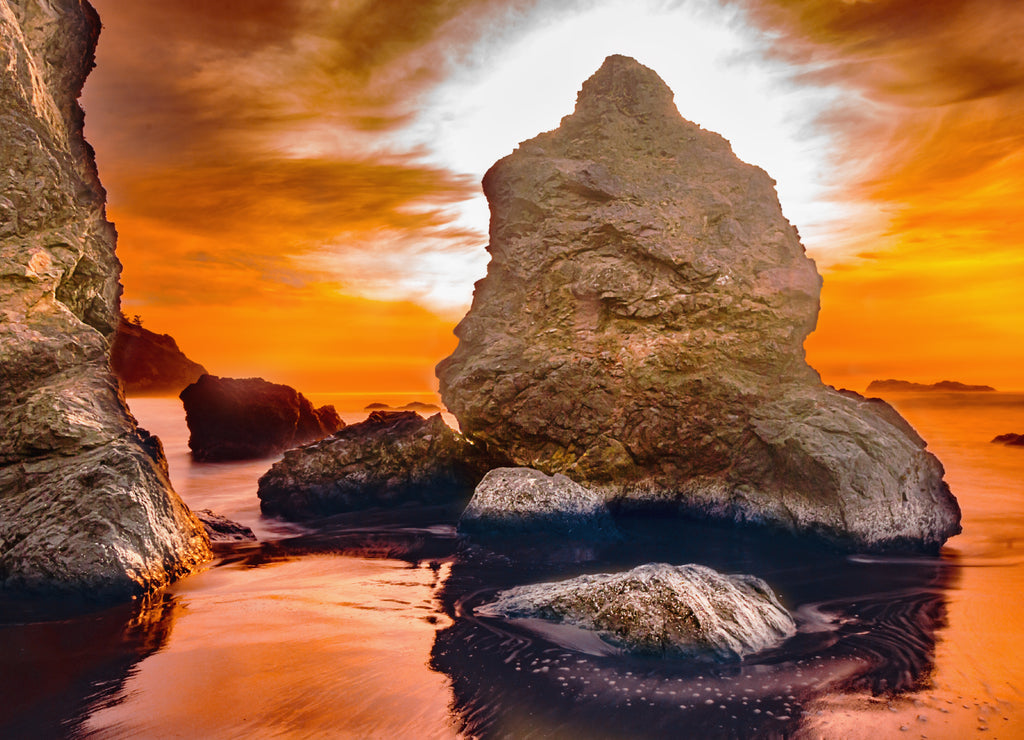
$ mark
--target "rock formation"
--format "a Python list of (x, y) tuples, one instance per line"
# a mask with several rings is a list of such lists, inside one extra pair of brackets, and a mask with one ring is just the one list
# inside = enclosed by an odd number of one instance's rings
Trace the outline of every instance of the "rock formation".
[(727, 576), (701, 565), (646, 564), (623, 573), (588, 575), (564, 581), (520, 586), (499, 593), (495, 601), (475, 610), (476, 615), (541, 618), (597, 631), (603, 639), (636, 653), (672, 654), (733, 660), (773, 647), (797, 632), (794, 621), (765, 582), (748, 574)]
[(375, 411), (363, 422), (346, 427), (335, 435), (316, 444), (290, 451), (260, 479), (258, 493), (263, 513), (295, 519), (311, 519), (349, 511), (416, 502), (445, 504), (466, 500), (488, 467), (471, 445), (446, 425), (439, 413), (425, 420), (414, 412)]
[(260, 378), (236, 379), (204, 375), (180, 393), (190, 434), (189, 446), (196, 461), (219, 461), (249, 459), (270, 456), (299, 445), (315, 441), (334, 433), (345, 425), (332, 405), (314, 408), (310, 401), (290, 386), (271, 383)]
[(867, 388), (868, 393), (935, 391), (946, 392), (995, 392), (996, 388), (986, 385), (970, 385), (955, 381), (944, 380), (931, 384), (926, 384), (894, 379), (876, 380), (870, 382)]
[(583, 487), (561, 474), (550, 476), (531, 468), (496, 468), (489, 471), (475, 488), (473, 497), (460, 518), (458, 528), (460, 532), (481, 535), (510, 536), (535, 533), (553, 534), (583, 539), (615, 539), (619, 534), (601, 495)]
[(692, 512), (813, 532), (855, 547), (934, 549), (959, 530), (959, 509), (942, 478), (942, 466), (899, 415), (884, 404), (829, 389), (806, 363), (802, 343), (816, 323), (821, 280), (780, 207), (769, 175), (737, 159), (725, 139), (681, 118), (668, 88), (654, 72), (629, 58), (613, 55), (582, 87), (575, 110), (558, 128), (528, 141), (488, 170), (482, 183), (491, 208), (489, 273), (477, 285), (471, 310), (456, 329), (460, 345), (437, 369), (442, 397), (467, 437), (521, 465), (564, 474), (624, 505), (669, 504)]
[(997, 436), (990, 441), (993, 443), (999, 443), (1011, 446), (1024, 446), (1024, 434), (1006, 433)]
[(111, 365), (115, 374), (121, 381), (127, 395), (176, 395), (207, 372), (204, 367), (188, 358), (170, 335), (159, 335), (144, 328), (140, 325), (128, 322), (122, 316), (111, 349)]
[(83, 114), (76, 101), (91, 65), (101, 23), (90, 6), (77, 0), (0, 0), (0, 54), (4, 67), (0, 87), (0, 333), (0, 583), (9, 588), (65, 589), (95, 596), (126, 595), (157, 587), (193, 569), (210, 555), (207, 539), (198, 521), (171, 489), (157, 443), (135, 425), (109, 367), (109, 352), (119, 315), (119, 265), (114, 251), (116, 234), (105, 216), (105, 193), (99, 182), (92, 154), (82, 135)]

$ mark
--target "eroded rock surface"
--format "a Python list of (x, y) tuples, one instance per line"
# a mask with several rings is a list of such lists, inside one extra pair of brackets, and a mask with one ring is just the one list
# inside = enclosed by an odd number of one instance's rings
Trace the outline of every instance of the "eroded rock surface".
[(794, 621), (765, 581), (750, 575), (724, 575), (701, 565), (646, 564), (623, 573), (588, 575), (557, 582), (520, 586), (498, 593), (496, 600), (475, 610), (477, 614), (512, 618), (533, 617), (572, 625), (598, 632), (602, 639), (636, 653), (675, 654), (733, 660), (773, 647), (797, 632)]
[(237, 379), (204, 375), (180, 392), (190, 433), (189, 444), (193, 458), (198, 461), (219, 461), (249, 459), (270, 456), (291, 448), (319, 440), (345, 426), (333, 406), (314, 407), (307, 398), (290, 386), (272, 383), (259, 378)]
[(853, 547), (934, 549), (959, 530), (959, 508), (943, 480), (943, 468), (915, 432), (886, 404), (827, 388), (805, 361), (803, 341), (816, 324), (821, 279), (780, 207), (771, 178), (763, 170), (739, 161), (723, 138), (681, 118), (669, 89), (653, 71), (626, 57), (613, 56), (582, 87), (575, 110), (558, 128), (528, 141), (489, 170), (482, 183), (491, 208), (489, 273), (476, 287), (472, 308), (456, 329), (460, 345), (437, 369), (442, 397), (468, 439), (506, 455), (513, 464), (562, 473), (623, 505), (668, 504), (698, 513), (816, 533)]
[(461, 516), (458, 525), (459, 531), (480, 536), (510, 536), (518, 534), (541, 533), (587, 539), (615, 539), (619, 534), (601, 495), (583, 487), (561, 474), (550, 476), (530, 468), (502, 468), (491, 469), (475, 488), (473, 497)]
[(115, 375), (122, 381), (126, 395), (177, 394), (207, 372), (204, 367), (188, 358), (179, 348), (173, 337), (154, 333), (141, 326), (121, 319), (111, 349), (111, 365)]
[(483, 476), (488, 466), (472, 446), (445, 424), (440, 413), (426, 419), (411, 411), (401, 412), (375, 411), (363, 422), (346, 427), (333, 436), (315, 444), (289, 451), (260, 479), (258, 493), (263, 513), (294, 519), (317, 518), (355, 510), (415, 503), (446, 504), (468, 499), (475, 485)]
[(97, 176), (92, 154), (82, 135), (83, 114), (76, 101), (91, 65), (100, 22), (90, 5), (75, 0), (0, 0), (0, 197), (0, 443), (0, 584), (13, 589), (62, 589), (96, 596), (125, 595), (158, 587), (187, 572), (209, 557), (208, 541), (198, 521), (171, 489), (159, 444), (136, 427), (109, 367), (110, 343), (119, 320), (120, 266), (114, 251), (116, 234), (105, 216), (105, 194)]

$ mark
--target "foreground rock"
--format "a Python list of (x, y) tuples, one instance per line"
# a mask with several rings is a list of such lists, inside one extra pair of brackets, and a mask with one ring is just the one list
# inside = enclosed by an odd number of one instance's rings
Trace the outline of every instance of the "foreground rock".
[(997, 435), (994, 439), (990, 440), (994, 443), (999, 443), (1011, 446), (1024, 446), (1024, 434), (1008, 433), (1007, 434)]
[(271, 456), (293, 447), (315, 441), (332, 434), (345, 425), (332, 405), (315, 409), (303, 395), (287, 385), (271, 383), (259, 378), (235, 379), (205, 375), (180, 393), (190, 434), (189, 446), (196, 461), (219, 461), (249, 459)]
[(0, 0), (0, 53), (5, 69), (0, 87), (0, 337), (0, 565), (0, 585), (10, 589), (63, 590), (95, 597), (126, 596), (157, 588), (190, 571), (210, 556), (208, 541), (198, 521), (172, 490), (158, 444), (130, 417), (109, 366), (109, 348), (119, 318), (119, 265), (114, 251), (116, 234), (104, 215), (105, 193), (99, 182), (91, 152), (82, 135), (83, 115), (76, 101), (91, 65), (100, 22), (90, 6), (77, 0), (57, 0), (43, 4), (21, 0)]
[(466, 500), (488, 466), (470, 444), (446, 425), (439, 413), (426, 420), (413, 412), (375, 411), (363, 422), (346, 427), (335, 435), (316, 444), (290, 451), (260, 479), (258, 493), (263, 513), (294, 519), (311, 519), (354, 510), (411, 503), (445, 504)]
[(458, 526), (459, 531), (472, 534), (507, 536), (530, 533), (542, 533), (582, 539), (615, 539), (619, 534), (602, 496), (583, 487), (563, 475), (548, 476), (541, 472), (530, 468), (496, 468), (489, 471), (476, 487), (472, 499), (460, 518)]
[(489, 274), (477, 284), (472, 308), (456, 329), (460, 345), (437, 369), (442, 397), (468, 439), (507, 456), (513, 464), (564, 474), (624, 505), (670, 505), (703, 515), (761, 523), (824, 536), (851, 547), (934, 549), (960, 530), (958, 506), (944, 482), (942, 466), (891, 406), (827, 388), (805, 361), (802, 341), (815, 326), (821, 281), (779, 205), (770, 176), (738, 160), (724, 139), (680, 118), (667, 87), (654, 72), (626, 57), (610, 57), (580, 91), (575, 112), (556, 129), (526, 142), (490, 169), (482, 183), (491, 208)]
[(986, 385), (969, 385), (954, 381), (945, 380), (930, 384), (925, 384), (901, 380), (890, 379), (886, 380), (875, 380), (870, 382), (867, 388), (868, 393), (937, 391), (942, 392), (995, 392), (996, 388)]
[(726, 576), (701, 565), (646, 564), (624, 573), (591, 575), (558, 582), (520, 586), (499, 593), (495, 601), (475, 610), (478, 615), (514, 618), (532, 617), (568, 624), (595, 631), (606, 641), (637, 653), (670, 654), (733, 660), (776, 646), (796, 632), (795, 624), (765, 581), (749, 575)]
[(111, 366), (116, 376), (121, 380), (126, 394), (137, 395), (177, 394), (207, 372), (203, 366), (191, 360), (182, 353), (174, 339), (168, 335), (160, 335), (150, 331), (137, 324), (128, 322), (122, 316), (111, 349)]

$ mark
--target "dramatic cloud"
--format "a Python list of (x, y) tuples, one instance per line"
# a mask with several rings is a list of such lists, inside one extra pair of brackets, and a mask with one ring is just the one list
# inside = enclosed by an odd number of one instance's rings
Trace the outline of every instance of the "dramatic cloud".
[[(1024, 6), (1016, 0), (393, 0), (254, 0), (147, 2), (94, 1), (105, 23), (96, 69), (85, 90), (87, 125), (119, 231), (128, 311), (177, 336), (203, 362), (312, 382), (336, 390), (322, 352), (302, 353), (295, 341), (317, 342), (316, 324), (351, 358), (348, 368), (382, 362), (409, 370), (391, 379), (405, 388), (431, 386), (430, 369), (454, 342), (448, 333), (485, 266), (486, 216), (477, 182), (487, 164), (569, 112), (576, 88), (608, 52), (631, 53), (658, 70), (674, 90), (684, 115), (729, 137), (738, 153), (776, 176), (784, 209), (799, 228), (826, 278), (820, 327), (808, 343), (809, 357), (830, 381), (859, 387), (875, 375), (900, 374), (927, 381), (943, 374), (1013, 386), (1024, 354), (1016, 292), (1024, 280), (1024, 216), (1024, 62), (1014, 29), (1024, 29)], [(375, 345), (380, 336), (392, 337), (386, 353)]]

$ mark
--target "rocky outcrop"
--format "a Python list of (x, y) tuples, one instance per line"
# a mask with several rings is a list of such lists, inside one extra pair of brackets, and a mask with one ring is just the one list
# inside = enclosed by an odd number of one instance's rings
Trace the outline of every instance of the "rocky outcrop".
[(122, 384), (127, 395), (176, 395), (207, 372), (205, 368), (182, 353), (173, 337), (154, 333), (137, 324), (129, 322), (122, 317), (118, 325), (111, 352), (111, 367)]
[(271, 383), (259, 378), (237, 379), (204, 375), (180, 393), (190, 434), (189, 443), (193, 459), (204, 462), (249, 459), (272, 456), (290, 448), (315, 441), (334, 433), (345, 425), (332, 405), (314, 408), (309, 400), (290, 386)]
[(654, 72), (626, 57), (613, 56), (582, 87), (575, 110), (558, 128), (528, 141), (489, 170), (482, 183), (491, 208), (488, 274), (476, 287), (472, 308), (456, 329), (460, 345), (437, 369), (443, 401), (470, 440), (506, 455), (514, 464), (562, 473), (623, 505), (667, 504), (704, 515), (769, 524), (800, 532), (814, 532), (852, 547), (934, 549), (959, 530), (959, 510), (943, 479), (943, 468), (909, 426), (890, 407), (826, 387), (805, 361), (803, 342), (816, 323), (821, 280), (780, 207), (769, 175), (737, 159), (725, 139), (681, 118), (668, 88)]
[(105, 216), (105, 194), (97, 176), (92, 154), (82, 135), (83, 115), (76, 101), (92, 62), (100, 21), (89, 5), (75, 0), (0, 0), (0, 132), (0, 353), (0, 583), (11, 589), (61, 589), (96, 596), (123, 596), (159, 587), (194, 568), (210, 556), (207, 539), (198, 521), (171, 489), (158, 444), (135, 425), (109, 367), (109, 350), (119, 317), (119, 265), (114, 251), (116, 234)]
[(646, 564), (623, 573), (588, 575), (564, 581), (520, 586), (498, 593), (496, 600), (474, 610), (477, 615), (544, 619), (596, 631), (603, 639), (632, 652), (733, 660), (774, 647), (796, 632), (795, 623), (766, 582), (750, 575), (724, 575), (702, 565)]
[(996, 388), (986, 385), (970, 385), (955, 381), (945, 380), (930, 384), (926, 384), (894, 379), (876, 380), (870, 382), (866, 392), (873, 393), (935, 391), (944, 392), (995, 392)]
[(1011, 446), (1024, 446), (1024, 434), (1006, 433), (997, 436), (990, 441), (993, 443), (999, 443)]
[(458, 525), (458, 531), (481, 536), (510, 536), (538, 533), (564, 536), (580, 539), (614, 539), (618, 537), (617, 529), (601, 495), (583, 487), (561, 474), (550, 476), (531, 468), (496, 468), (489, 471), (475, 488), (473, 497), (461, 516)]
[(446, 425), (439, 413), (426, 420), (413, 412), (374, 411), (364, 422), (346, 427), (335, 435), (316, 444), (290, 451), (260, 479), (258, 493), (263, 513), (294, 519), (311, 519), (354, 510), (394, 506), (412, 502), (446, 504), (466, 500), (489, 466), (469, 443)]

